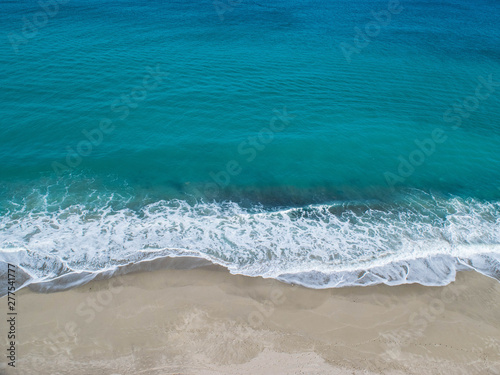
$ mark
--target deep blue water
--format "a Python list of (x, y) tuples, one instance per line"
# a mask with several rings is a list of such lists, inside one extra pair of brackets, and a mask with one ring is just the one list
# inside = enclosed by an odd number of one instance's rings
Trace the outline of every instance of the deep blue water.
[(313, 287), (329, 287), (360, 284), (417, 282), (427, 285), (443, 285), (453, 280), (456, 270), (472, 268), (500, 280), (500, 4), (497, 0), (391, 1), (158, 1), (65, 0), (58, 2), (4, 1), (0, 6), (0, 260), (18, 263), (35, 282), (78, 271), (100, 271), (156, 257), (192, 255), (224, 265), (234, 273), (272, 277)]

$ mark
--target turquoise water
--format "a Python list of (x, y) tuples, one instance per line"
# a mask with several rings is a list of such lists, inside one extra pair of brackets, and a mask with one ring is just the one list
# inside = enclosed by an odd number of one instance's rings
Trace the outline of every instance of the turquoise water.
[(50, 281), (59, 276), (88, 272), (94, 274), (130, 263), (168, 256), (195, 256), (224, 266), (234, 273), (275, 278), (316, 288), (380, 283), (397, 284), (415, 281), (425, 285), (443, 285), (453, 280), (456, 271), (471, 268), (500, 280), (500, 3), (492, 0), (402, 1), (244, 1), (234, 2), (67, 0), (43, 6), (32, 0), (2, 2), (0, 53), (1, 80), (0, 103), (0, 261), (19, 263), (30, 282)]

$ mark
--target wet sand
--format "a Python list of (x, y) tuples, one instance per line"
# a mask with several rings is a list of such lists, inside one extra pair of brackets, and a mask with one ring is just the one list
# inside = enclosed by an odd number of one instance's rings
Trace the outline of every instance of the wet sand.
[[(0, 374), (78, 375), (89, 374), (119, 375), (132, 374), (197, 374), (201, 375), (230, 374), (466, 374), (500, 374), (500, 283), (474, 272), (460, 272), (455, 282), (445, 287), (426, 287), (418, 285), (361, 287), (321, 290), (313, 290), (265, 279), (231, 275), (220, 267), (206, 266), (189, 270), (166, 269), (147, 272), (137, 272), (104, 280), (94, 281), (79, 287), (56, 293), (37, 293), (26, 287), (17, 293), (17, 356), (15, 369), (7, 367), (4, 354), (0, 366)], [(6, 297), (0, 299), (1, 311), (6, 311)], [(2, 343), (6, 344), (6, 330), (2, 328)]]

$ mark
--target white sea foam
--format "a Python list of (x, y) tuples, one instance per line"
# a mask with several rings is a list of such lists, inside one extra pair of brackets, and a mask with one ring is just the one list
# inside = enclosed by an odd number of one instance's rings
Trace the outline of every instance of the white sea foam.
[(428, 199), (407, 201), (404, 205), (382, 206), (349, 204), (344, 207), (323, 205), (279, 210), (268, 210), (261, 207), (243, 208), (235, 203), (201, 203), (191, 205), (183, 201), (157, 202), (137, 211), (126, 209), (112, 209), (108, 204), (100, 209), (74, 205), (56, 210), (11, 212), (0, 218), (0, 261), (19, 264), (32, 278), (31, 282), (45, 281), (73, 273), (108, 271), (122, 265), (167, 256), (175, 257), (186, 256), (203, 258), (228, 268), (231, 273), (274, 278), (315, 288), (323, 288), (356, 285), (418, 283), (426, 285), (443, 285), (453, 281), (457, 270), (473, 269), (500, 280), (500, 204), (454, 198), (445, 200)]

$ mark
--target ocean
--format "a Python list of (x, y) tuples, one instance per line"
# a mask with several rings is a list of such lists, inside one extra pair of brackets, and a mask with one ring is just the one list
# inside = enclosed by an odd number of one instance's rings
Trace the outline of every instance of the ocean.
[(419, 283), (425, 285), (445, 285), (454, 280), (457, 271), (474, 270), (500, 281), (500, 3), (496, 0), (390, 0), (288, 0), (143, 1), (135, 0), (6, 0), (0, 6), (0, 120), (0, 271), (4, 277), (9, 262), (20, 266), (24, 285), (47, 285), (47, 289), (72, 286), (130, 265), (167, 257), (188, 257), (220, 265), (234, 274), (266, 277), (318, 289), (358, 285)]

